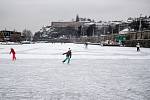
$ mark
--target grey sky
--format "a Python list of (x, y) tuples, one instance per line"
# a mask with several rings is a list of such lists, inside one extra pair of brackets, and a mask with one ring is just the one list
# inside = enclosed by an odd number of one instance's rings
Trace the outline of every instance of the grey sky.
[(150, 0), (0, 0), (0, 30), (6, 29), (11, 30), (16, 29), (17, 31), (21, 31), (26, 28), (32, 30), (30, 31), (34, 32), (38, 31), (43, 25), (48, 25), (52, 21), (68, 21), (74, 19), (75, 19), (76, 14), (79, 14), (80, 17), (85, 17), (97, 20), (103, 20), (107, 21), (112, 20), (125, 20), (129, 17), (136, 17), (140, 16), (140, 12), (144, 17), (145, 15), (150, 16), (150, 8), (149, 3), (150, 5)]

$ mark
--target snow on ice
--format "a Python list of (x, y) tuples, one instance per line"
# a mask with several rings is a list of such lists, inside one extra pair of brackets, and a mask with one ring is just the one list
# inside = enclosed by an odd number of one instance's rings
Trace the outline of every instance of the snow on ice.
[[(11, 45), (0, 45), (0, 100), (150, 100), (150, 48), (141, 48), (141, 52), (136, 52), (136, 47), (108, 47), (96, 45), (88, 45), (88, 49), (82, 44), (74, 44), (70, 43), (64, 44), (57, 43), (53, 44), (49, 43), (39, 43), (37, 44)], [(62, 53), (66, 52), (70, 47), (73, 53), (70, 64), (62, 63), (62, 61), (65, 57)], [(16, 54), (17, 60), (12, 62), (9, 48), (13, 48), (16, 50)]]

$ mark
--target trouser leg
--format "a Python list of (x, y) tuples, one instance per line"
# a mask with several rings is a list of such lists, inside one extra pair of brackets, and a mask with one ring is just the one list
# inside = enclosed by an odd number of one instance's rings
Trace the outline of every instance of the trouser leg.
[(16, 60), (15, 54), (13, 54), (13, 56), (12, 60)]
[(68, 57), (68, 65), (70, 62), (70, 57)]
[(68, 58), (67, 56), (66, 59), (63, 60), (64, 63)]

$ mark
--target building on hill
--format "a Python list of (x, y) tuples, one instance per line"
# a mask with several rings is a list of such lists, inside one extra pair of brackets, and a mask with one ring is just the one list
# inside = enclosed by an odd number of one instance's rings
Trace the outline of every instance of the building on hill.
[(71, 21), (73, 22), (53, 22), (52, 21), (51, 26), (56, 30), (52, 32), (52, 34), (57, 32), (57, 33), (58, 38), (59, 36), (63, 36), (63, 35), (67, 37), (68, 38), (73, 37), (71, 36), (79, 37), (80, 35), (80, 30), (79, 32), (80, 28), (81, 27), (85, 24), (82, 22), (77, 22)]
[(53, 22), (51, 23), (52, 27), (56, 28), (60, 28), (69, 27), (78, 28), (78, 27), (83, 25), (83, 23), (79, 22)]

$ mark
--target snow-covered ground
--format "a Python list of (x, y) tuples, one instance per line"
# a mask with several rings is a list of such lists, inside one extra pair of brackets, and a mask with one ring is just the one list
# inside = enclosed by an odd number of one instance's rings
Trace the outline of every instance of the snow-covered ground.
[[(89, 45), (87, 49), (83, 44), (62, 44), (41, 43), (37, 44), (11, 45), (0, 45), (0, 100), (150, 100), (150, 48), (141, 48), (141, 52), (137, 52), (135, 47), (130, 48), (128, 47), (103, 47), (96, 45)], [(73, 53), (70, 65), (62, 62), (65, 57), (62, 53), (66, 52), (70, 47)], [(15, 62), (11, 61), (11, 55), (9, 55), (10, 49), (11, 47), (15, 49), (17, 54), (16, 55), (17, 59)]]

